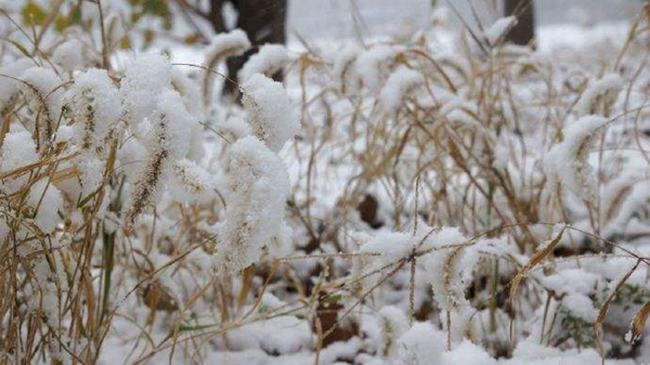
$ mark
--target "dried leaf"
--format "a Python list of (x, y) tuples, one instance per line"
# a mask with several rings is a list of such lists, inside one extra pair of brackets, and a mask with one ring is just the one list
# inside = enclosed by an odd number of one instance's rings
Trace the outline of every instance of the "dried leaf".
[(176, 301), (173, 297), (158, 281), (154, 281), (154, 282), (146, 286), (143, 293), (143, 300), (145, 305), (150, 308), (155, 310), (174, 311), (179, 309), (178, 305)]
[(638, 341), (643, 333), (646, 323), (647, 319), (650, 314), (650, 301), (648, 301), (641, 309), (636, 315), (633, 321), (632, 321), (630, 329), (624, 338), (630, 343), (634, 343)]
[(567, 227), (563, 227), (556, 237), (553, 239), (540, 250), (535, 253), (524, 267), (520, 269), (510, 283), (509, 300), (512, 303), (516, 294), (518, 287), (523, 279), (530, 270), (552, 252), (556, 245), (559, 243), (566, 228)]

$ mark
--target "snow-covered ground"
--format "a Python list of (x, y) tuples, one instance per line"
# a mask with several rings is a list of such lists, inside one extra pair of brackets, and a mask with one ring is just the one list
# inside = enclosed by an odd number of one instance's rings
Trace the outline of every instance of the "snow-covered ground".
[[(640, 2), (537, 1), (540, 24), (537, 50), (500, 44), (512, 20), (481, 10), (487, 31), (478, 34), (479, 45), (459, 31), (453, 12), (446, 12), (450, 27), (429, 24), (430, 3), (416, 0), (292, 0), (289, 30), (295, 32), (288, 47), (264, 46), (238, 76), (243, 95), (242, 105), (220, 98), (219, 77), (205, 68), (222, 68), (226, 57), (241, 54), (251, 46), (241, 30), (213, 36), (209, 46), (165, 44), (172, 61), (160, 54), (158, 44), (147, 51), (120, 50), (103, 55), (98, 31), (55, 34), (43, 46), (44, 56), (25, 56), (24, 47), (9, 47), (0, 74), (0, 288), (11, 300), (0, 300), (0, 361), (32, 357), (32, 361), (100, 364), (639, 365), (650, 360), (650, 342), (643, 309), (650, 299), (649, 77), (646, 38), (643, 34), (624, 47), (630, 17)], [(464, 0), (454, 1), (462, 16), (472, 18)], [(285, 69), (285, 84), (269, 79), (278, 69)]]
[[(393, 36), (408, 33), (427, 25), (430, 19), (431, 9), (431, 0), (290, 0), (288, 32), (299, 34), (307, 40), (315, 40), (321, 38), (345, 38), (354, 37), (360, 30), (365, 37), (380, 36)], [(578, 26), (592, 26), (605, 22), (626, 21), (638, 13), (643, 4), (642, 0), (535, 0), (536, 21), (542, 26), (562, 24), (572, 24)], [(475, 24), (470, 5), (473, 4), (482, 20), (489, 24), (497, 15), (494, 9), (494, 0), (438, 0), (439, 4), (455, 7), (463, 18), (471, 25)], [(450, 10), (448, 18), (449, 22), (457, 28), (461, 26), (456, 14)]]

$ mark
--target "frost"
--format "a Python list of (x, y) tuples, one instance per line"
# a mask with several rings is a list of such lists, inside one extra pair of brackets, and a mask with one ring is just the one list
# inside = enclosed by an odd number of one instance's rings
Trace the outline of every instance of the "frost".
[(268, 77), (272, 77), (276, 73), (284, 68), (290, 61), (290, 60), (287, 50), (283, 45), (273, 44), (267, 44), (262, 46), (258, 52), (252, 55), (239, 72), (238, 77), (240, 83), (244, 83), (252, 76), (257, 73), (263, 74)]
[(632, 327), (625, 333), (624, 338), (624, 340), (628, 343), (633, 344), (637, 343), (641, 337), (642, 336), (637, 336), (635, 335)]
[(286, 141), (298, 133), (300, 127), (298, 118), (293, 108), (286, 92), (281, 83), (275, 81), (261, 74), (257, 74), (249, 78), (243, 86), (245, 91), (242, 101), (244, 107), (249, 114), (249, 120), (252, 127), (252, 133), (261, 140), (273, 151), (279, 151), (284, 145)]
[(391, 74), (382, 88), (380, 93), (379, 100), (381, 101), (381, 105), (387, 113), (392, 114), (397, 113), (404, 102), (409, 93), (424, 83), (424, 78), (420, 73), (404, 66), (400, 66)]
[(517, 24), (517, 18), (514, 16), (507, 16), (509, 17), (504, 17), (497, 20), (488, 28), (486, 29), (484, 34), (490, 45), (496, 45), (507, 33), (513, 27)]

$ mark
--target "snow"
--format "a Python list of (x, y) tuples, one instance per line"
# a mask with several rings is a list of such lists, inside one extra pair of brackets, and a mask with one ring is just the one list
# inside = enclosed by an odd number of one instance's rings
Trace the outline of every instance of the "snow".
[[(584, 365), (600, 363), (601, 359), (597, 352), (592, 349), (588, 349), (580, 351), (572, 350), (563, 352), (557, 349), (542, 346), (531, 341), (522, 341), (517, 346), (513, 354), (513, 358), (500, 362), (506, 365), (513, 365), (523, 363), (527, 365), (560, 365), (569, 364)], [(632, 365), (635, 363), (630, 360), (621, 360), (617, 361), (609, 360), (604, 363), (607, 364)]]
[(32, 97), (31, 103), (34, 110), (39, 110), (44, 107), (45, 109), (45, 125), (41, 127), (44, 130), (42, 134), (43, 138), (49, 138), (49, 133), (53, 132), (56, 124), (59, 120), (62, 111), (64, 90), (61, 87), (63, 82), (54, 71), (48, 68), (40, 67), (33, 67), (26, 70), (20, 77), (26, 84), (21, 84), (23, 92)]
[(465, 339), (461, 344), (456, 347), (451, 351), (442, 354), (442, 363), (448, 365), (462, 364), (465, 365), (496, 365), (497, 361), (490, 356), (484, 349)]
[(295, 353), (310, 346), (311, 342), (311, 331), (307, 323), (292, 316), (280, 316), (261, 321), (252, 323), (229, 331), (228, 338), (231, 343), (231, 351), (241, 351), (253, 349), (261, 349), (269, 353), (286, 354)]
[(219, 270), (236, 271), (243, 269), (267, 255), (280, 255), (290, 238), (291, 230), (284, 225), (283, 209), (289, 187), (289, 182), (283, 162), (257, 138), (249, 136), (239, 140), (231, 146), (227, 163), (228, 185), (226, 219), (219, 228), (219, 242), (224, 243), (218, 247), (215, 262)]
[(563, 141), (553, 146), (544, 159), (544, 168), (547, 174), (555, 179), (583, 199), (588, 200), (593, 198), (594, 190), (594, 180), (592, 176), (592, 169), (587, 160), (590, 144), (593, 134), (606, 124), (607, 120), (600, 116), (588, 115), (572, 123), (563, 130)]
[(191, 135), (186, 132), (192, 127), (192, 118), (187, 111), (180, 95), (175, 91), (168, 89), (157, 94), (155, 107), (148, 118), (145, 118), (139, 126), (146, 130), (144, 134), (144, 153), (135, 158), (138, 159), (144, 157), (144, 165), (137, 173), (137, 178), (133, 183), (135, 187), (125, 211), (127, 224), (131, 224), (134, 218), (156, 197), (165, 189), (167, 180), (166, 176), (175, 162), (184, 158), (190, 151), (190, 141)]
[(284, 146), (285, 142), (291, 138), (299, 132), (300, 126), (297, 116), (286, 92), (281, 83), (275, 81), (261, 74), (255, 74), (246, 81), (243, 85), (244, 95), (241, 102), (248, 113), (249, 121), (251, 125), (253, 134), (261, 140), (273, 151), (277, 152)]
[(151, 53), (141, 55), (129, 61), (124, 70), (124, 76), (120, 83), (120, 91), (122, 98), (122, 103), (126, 116), (125, 120), (128, 125), (134, 126), (150, 115), (155, 108), (158, 100), (157, 95), (171, 85), (171, 66), (168, 59), (161, 55)]
[[(235, 29), (227, 33), (218, 34), (213, 37), (210, 44), (205, 51), (203, 66), (205, 70), (203, 78), (203, 103), (207, 110), (210, 105), (213, 94), (213, 84), (218, 65), (230, 57), (242, 55), (252, 46), (245, 32), (239, 29)], [(225, 80), (228, 82), (234, 82), (237, 80)]]
[(350, 89), (355, 86), (353, 82), (356, 78), (355, 71), (355, 63), (360, 51), (359, 47), (355, 45), (347, 45), (338, 52), (334, 61), (333, 70), (334, 79), (339, 86), (340, 90), (344, 93), (351, 91)]
[(169, 189), (171, 193), (177, 200), (186, 202), (199, 201), (208, 197), (214, 185), (212, 181), (213, 179), (210, 173), (194, 161), (187, 159), (182, 159), (175, 163), (172, 168), (174, 172), (171, 179)]
[(387, 357), (393, 357), (399, 349), (397, 340), (409, 329), (408, 320), (402, 310), (393, 306), (385, 306), (379, 312), (379, 321), (382, 335), (379, 350), (382, 356)]
[(266, 44), (259, 48), (258, 52), (252, 55), (244, 65), (238, 74), (239, 83), (244, 83), (255, 74), (263, 74), (268, 77), (272, 77), (276, 73), (282, 70), (285, 66), (289, 64), (290, 60), (286, 47), (278, 44)]
[[(9, 173), (22, 167), (39, 161), (39, 157), (36, 150), (36, 145), (30, 133), (23, 129), (15, 128), (5, 135), (4, 140), (0, 149), (0, 173)], [(29, 178), (23, 175), (15, 177), (11, 179), (6, 179), (0, 183), (0, 189), (7, 191), (9, 193), (15, 193)]]
[(424, 78), (420, 73), (404, 66), (400, 66), (391, 74), (382, 88), (379, 97), (382, 106), (388, 114), (393, 114), (397, 113), (407, 98), (409, 93), (424, 83)]
[(350, 361), (355, 359), (363, 345), (363, 341), (359, 338), (353, 337), (352, 339), (346, 342), (339, 341), (334, 343), (322, 350), (319, 359), (322, 364), (335, 364), (337, 360), (341, 360), (343, 363), (347, 363), (346, 360)]
[(589, 84), (586, 89), (582, 94), (576, 105), (576, 108), (581, 115), (591, 114), (595, 112), (594, 107), (596, 102), (596, 98), (600, 96), (603, 97), (610, 92), (610, 97), (614, 102), (623, 85), (623, 81), (618, 74), (608, 73), (598, 80)]
[(398, 51), (395, 47), (386, 45), (378, 45), (360, 53), (355, 63), (356, 71), (360, 77), (365, 87), (371, 90), (377, 90), (381, 85), (381, 78), (385, 76), (389, 71), (389, 67), (393, 61), (394, 57), (397, 55)]
[(246, 122), (242, 116), (233, 115), (229, 117), (218, 122), (217, 126), (218, 130), (224, 133), (229, 133), (233, 135), (237, 139), (244, 137), (252, 133), (251, 125)]
[(0, 66), (0, 74), (7, 75), (0, 77), (0, 109), (4, 109), (20, 88), (19, 78), (22, 73), (29, 68), (33, 67), (33, 62), (26, 59), (20, 59), (16, 61), (8, 62)]
[(205, 62), (206, 67), (209, 65), (213, 65), (217, 62), (231, 56), (241, 55), (252, 46), (245, 32), (239, 29), (235, 29), (227, 33), (218, 34), (213, 37), (205, 53)]
[(509, 17), (504, 17), (497, 20), (489, 27), (485, 30), (484, 34), (490, 45), (495, 45), (504, 38), (508, 31), (517, 24), (517, 18), (514, 16), (507, 16)]
[(364, 253), (376, 253), (381, 254), (382, 260), (386, 263), (394, 262), (400, 259), (408, 257), (417, 246), (417, 238), (412, 236), (410, 233), (400, 232), (383, 232), (378, 234), (370, 241), (361, 246), (359, 252)]
[(411, 328), (398, 339), (398, 345), (399, 353), (394, 364), (424, 365), (441, 363), (442, 355), (445, 349), (445, 338), (443, 333), (434, 328), (432, 324), (428, 322), (416, 322)]
[(187, 110), (193, 115), (199, 115), (203, 112), (201, 103), (200, 102), (200, 89), (196, 82), (178, 68), (173, 68), (171, 76), (171, 83), (174, 89), (183, 97), (183, 101)]
[(569, 293), (562, 301), (562, 305), (573, 315), (589, 323), (593, 323), (596, 319), (598, 314), (598, 309), (594, 307), (592, 300), (587, 296), (575, 293)]
[(74, 84), (66, 94), (66, 102), (72, 111), (72, 117), (75, 121), (75, 127), (79, 129), (76, 135), (77, 143), (86, 149), (93, 148), (102, 143), (111, 129), (118, 121), (122, 113), (119, 92), (105, 70), (95, 69), (89, 69), (74, 75)]
[(5, 173), (26, 165), (37, 162), (39, 157), (36, 151), (36, 146), (29, 132), (23, 129), (15, 128), (5, 135), (0, 154), (2, 158), (0, 161), (0, 171)]
[(58, 46), (54, 51), (52, 55), (52, 61), (60, 66), (64, 71), (69, 72), (82, 68), (84, 66), (83, 51), (84, 47), (82, 43), (75, 39), (71, 39)]
[[(172, 3), (173, 27), (162, 31), (161, 17), (145, 14), (131, 32), (130, 3), (119, 1), (103, 4), (110, 42), (127, 35), (139, 49), (142, 28), (156, 32), (149, 51), (107, 48), (110, 68), (98, 69), (103, 44), (96, 4), (83, 4), (84, 26), (72, 25), (60, 34), (49, 27), (32, 59), (10, 46), (3, 52), (0, 83), (0, 252), (8, 252), (3, 279), (21, 284), (8, 292), (20, 312), (34, 315), (33, 327), (17, 326), (18, 340), (33, 332), (35, 341), (17, 341), (12, 358), (38, 353), (32, 362), (73, 361), (57, 344), (59, 338), (76, 354), (102, 363), (347, 364), (519, 364), (532, 365), (601, 363), (591, 331), (604, 299), (618, 287), (603, 324), (603, 350), (631, 359), (606, 359), (605, 364), (627, 365), (648, 360), (648, 338), (641, 338), (636, 351), (622, 337), (648, 296), (648, 268), (635, 259), (649, 256), (648, 111), (638, 107), (646, 102), (645, 35), (639, 32), (616, 63), (628, 28), (617, 25), (586, 30), (578, 27), (540, 28), (538, 50), (506, 46), (484, 54), (467, 34), (456, 34), (444, 26), (452, 12), (426, 8), (401, 27), (395, 20), (413, 9), (410, 1), (389, 4), (397, 9), (383, 22), (381, 9), (344, 7), (357, 28), (345, 38), (263, 45), (239, 74), (243, 105), (212, 95), (214, 73), (170, 63), (180, 56), (222, 72), (223, 61), (250, 48), (250, 42), (241, 29), (215, 36), (205, 21), (188, 24)], [(71, 325), (67, 303), (73, 303), (83, 318), (107, 308), (109, 315), (90, 318), (107, 331), (100, 351)], [(530, 269), (513, 302), (504, 297), (513, 276), (556, 236), (558, 227), (566, 230), (557, 250)], [(478, 37), (496, 47), (515, 20), (503, 17)], [(153, 309), (147, 289), (157, 282), (180, 309)], [(330, 344), (319, 342), (314, 324), (333, 316), (339, 325)], [(5, 21), (0, 23), (0, 33), (30, 49), (30, 39)], [(375, 222), (369, 225), (357, 204), (369, 195), (377, 201)], [(206, 43), (188, 44), (196, 31), (206, 34)], [(284, 84), (269, 79), (279, 69), (285, 73)], [(477, 14), (490, 25), (497, 12)], [(110, 277), (105, 263), (109, 256), (115, 261)], [(421, 28), (416, 20), (431, 21), (436, 24)], [(346, 21), (338, 18), (344, 35)]]
[(545, 286), (559, 294), (564, 294), (577, 293), (586, 295), (590, 293), (595, 289), (599, 279), (599, 276), (581, 269), (566, 269), (560, 271), (557, 273), (544, 277), (542, 281)]
[(60, 221), (59, 211), (63, 209), (63, 199), (59, 190), (48, 181), (45, 177), (36, 182), (31, 186), (27, 200), (29, 205), (36, 211), (35, 222), (38, 227), (43, 233), (48, 234), (52, 232)]
[(152, 151), (156, 151), (159, 148), (168, 151), (171, 158), (175, 160), (181, 159), (187, 155), (189, 151), (190, 135), (186, 132), (191, 129), (194, 122), (192, 117), (187, 110), (180, 95), (176, 91), (168, 90), (158, 94), (156, 108), (151, 118), (158, 123), (153, 127), (158, 129), (158, 135), (153, 135), (150, 141)]

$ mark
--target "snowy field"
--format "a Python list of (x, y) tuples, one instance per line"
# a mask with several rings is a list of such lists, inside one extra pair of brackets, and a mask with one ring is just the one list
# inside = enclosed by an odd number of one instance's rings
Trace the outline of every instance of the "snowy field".
[[(451, 365), (641, 365), (650, 363), (650, 124), (650, 9), (633, 0), (536, 0), (538, 22), (536, 50), (503, 42), (514, 19), (499, 17), (489, 1), (475, 1), (481, 22), (469, 36), (444, 1), (435, 9), (425, 0), (292, 0), (289, 9), (289, 45), (263, 45), (236, 76), (242, 104), (221, 94), (226, 60), (252, 48), (247, 35), (239, 30), (210, 35), (207, 42), (196, 41), (192, 31), (209, 29), (197, 10), (181, 12), (189, 2), (114, 1), (99, 9), (93, 2), (21, 1), (0, 3), (0, 128), (0, 364)], [(450, 0), (464, 18), (473, 18), (466, 1)], [(285, 72), (283, 84), (270, 79), (279, 69)]]
[[(427, 25), (431, 11), (431, 1), (425, 0), (290, 0), (288, 30), (290, 34), (296, 33), (309, 40), (315, 40), (321, 38), (353, 38), (359, 29), (366, 36), (395, 36), (414, 31)], [(536, 19), (541, 26), (564, 24), (570, 24), (578, 26), (592, 26), (605, 22), (617, 22), (630, 20), (641, 9), (642, 0), (543, 0), (535, 2)], [(451, 3), (469, 24), (476, 25), (469, 4), (475, 4), (481, 19), (489, 23), (495, 20), (497, 16), (491, 0), (453, 0), (445, 1), (439, 0), (439, 3), (444, 5)], [(457, 29), (462, 26), (454, 12), (450, 11), (447, 17), (450, 24)]]

